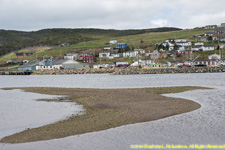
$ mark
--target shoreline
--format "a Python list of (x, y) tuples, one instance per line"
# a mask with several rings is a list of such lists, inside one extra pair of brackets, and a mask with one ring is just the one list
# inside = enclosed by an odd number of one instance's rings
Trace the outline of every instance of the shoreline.
[(76, 74), (103, 74), (120, 75), (124, 75), (143, 74), (166, 74), (185, 73), (206, 73), (221, 72), (225, 72), (225, 66), (221, 66), (219, 67), (192, 67), (174, 68), (160, 68), (142, 69), (133, 67), (115, 68), (103, 68), (99, 69), (89, 68), (85, 68), (66, 70), (37, 70), (32, 72), (32, 75), (57, 75)]
[[(82, 104), (86, 110), (86, 114), (79, 116), (72, 116), (66, 120), (61, 121), (51, 124), (37, 128), (26, 130), (16, 134), (2, 138), (0, 142), (3, 143), (20, 143), (37, 141), (46, 140), (65, 137), (73, 135), (82, 134), (90, 132), (103, 130), (129, 124), (151, 121), (156, 120), (167, 117), (192, 111), (201, 108), (199, 104), (192, 101), (176, 98), (171, 98), (160, 95), (160, 94), (184, 92), (184, 91), (200, 89), (208, 89), (210, 88), (194, 87), (167, 87), (163, 88), (151, 88), (129, 89), (86, 89), (64, 88), (11, 88), (14, 89), (22, 89), (29, 92), (52, 95), (68, 95), (71, 101), (74, 101), (79, 104)], [(10, 88), (4, 88), (7, 89), (12, 89)]]
[(71, 69), (49, 70), (42, 70), (22, 71), (0, 71), (0, 75), (60, 75), (79, 74), (101, 74), (120, 75), (126, 75), (145, 74), (168, 74), (187, 73), (210, 73), (225, 72), (225, 66), (215, 66), (213, 67), (192, 67), (172, 68), (165, 68), (167, 67), (158, 68), (142, 69), (134, 67), (130, 67), (112, 68), (99, 68), (101, 69), (93, 68), (85, 68)]

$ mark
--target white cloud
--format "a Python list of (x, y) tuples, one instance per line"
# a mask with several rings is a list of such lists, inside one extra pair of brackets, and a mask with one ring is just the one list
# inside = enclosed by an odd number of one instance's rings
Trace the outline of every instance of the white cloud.
[(84, 27), (105, 28), (124, 29), (147, 28), (167, 26), (171, 26), (185, 28), (189, 28), (199, 26), (203, 26), (207, 24), (218, 24), (225, 22), (224, 18), (225, 18), (224, 0), (175, 0), (171, 1), (167, 0), (94, 0), (0, 0), (0, 29), (32, 30), (36, 30), (46, 28), (80, 28)]

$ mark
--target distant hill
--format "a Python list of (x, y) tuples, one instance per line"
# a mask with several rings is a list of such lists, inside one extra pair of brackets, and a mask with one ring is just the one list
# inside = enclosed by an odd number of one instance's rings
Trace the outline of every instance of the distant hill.
[(37, 46), (53, 46), (68, 42), (68, 43), (75, 44), (81, 42), (95, 40), (103, 38), (117, 37), (130, 35), (134, 35), (155, 32), (162, 32), (177, 31), (182, 29), (176, 28), (165, 27), (163, 28), (144, 29), (136, 30), (115, 30), (111, 29), (107, 30), (103, 29), (62, 29), (45, 29), (37, 31), (28, 32), (20, 31), (4, 30), (0, 30), (0, 56), (2, 56), (6, 54), (23, 48)]

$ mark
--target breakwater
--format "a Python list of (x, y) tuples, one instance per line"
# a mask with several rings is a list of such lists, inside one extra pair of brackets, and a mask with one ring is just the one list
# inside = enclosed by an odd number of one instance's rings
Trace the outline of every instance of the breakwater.
[(41, 70), (33, 71), (33, 74), (36, 75), (54, 75), (73, 74), (105, 74), (120, 75), (139, 74), (160, 74), (179, 73), (201, 73), (220, 72), (225, 72), (225, 66), (220, 66), (222, 67), (193, 67), (175, 68), (161, 68), (153, 69), (155, 68), (149, 69), (143, 69), (130, 67), (120, 68), (103, 68), (99, 69), (87, 68), (78, 69), (68, 70)]

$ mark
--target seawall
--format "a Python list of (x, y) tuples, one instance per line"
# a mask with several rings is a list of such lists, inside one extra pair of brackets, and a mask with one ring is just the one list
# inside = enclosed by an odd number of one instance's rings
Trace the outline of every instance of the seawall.
[(54, 75), (73, 74), (105, 74), (120, 75), (139, 74), (160, 74), (179, 73), (202, 73), (221, 72), (225, 72), (225, 66), (220, 66), (222, 67), (193, 67), (175, 68), (171, 68), (153, 69), (155, 68), (149, 69), (143, 69), (130, 67), (120, 68), (103, 68), (99, 69), (87, 68), (78, 69), (70, 70), (41, 70), (33, 71), (32, 75)]

